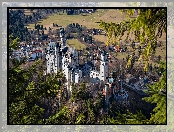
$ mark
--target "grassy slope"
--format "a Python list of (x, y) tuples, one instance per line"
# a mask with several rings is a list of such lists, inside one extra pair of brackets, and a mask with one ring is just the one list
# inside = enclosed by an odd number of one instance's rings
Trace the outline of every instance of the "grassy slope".
[[(46, 19), (42, 19), (38, 24), (41, 24), (45, 26), (43, 27), (52, 27), (52, 23), (56, 23), (61, 26), (66, 27), (68, 24), (73, 23), (78, 23), (84, 26), (88, 26), (86, 27), (91, 28), (98, 27), (99, 24), (95, 23), (95, 22), (100, 20), (101, 16), (109, 9), (105, 9), (103, 13), (103, 10), (101, 9), (99, 9), (98, 12), (96, 12), (92, 14), (88, 14), (87, 16), (77, 15), (66, 15), (66, 13), (61, 13), (61, 15), (59, 15), (59, 13), (54, 14), (50, 16)], [(34, 28), (34, 24), (30, 24), (28, 27), (32, 29)], [(27, 14), (29, 14), (28, 11)], [(82, 21), (84, 20), (85, 22)]]
[[(39, 24), (43, 24), (45, 28), (46, 27), (52, 27), (52, 23), (57, 23), (57, 24), (62, 26), (65, 27), (69, 24), (72, 23), (78, 23), (89, 28), (98, 28), (99, 26), (99, 24), (94, 22), (102, 20), (106, 22), (113, 22), (118, 23), (126, 19), (125, 15), (122, 15), (119, 10), (113, 9), (99, 9), (98, 11), (92, 14), (86, 15), (88, 16), (76, 15), (66, 15), (66, 13), (59, 15), (59, 13), (51, 15), (46, 19), (41, 20), (37, 23)], [(78, 41), (74, 39), (70, 40), (68, 40), (69, 45), (78, 49), (81, 48), (77, 45), (80, 44), (82, 48), (84, 46), (85, 46)], [(156, 56), (161, 55), (163, 60), (164, 59), (165, 59), (166, 50), (164, 49), (166, 48), (164, 45), (163, 47), (157, 48)], [(107, 41), (107, 36), (101, 35), (96, 35), (95, 34), (94, 39), (100, 41), (104, 43)], [(126, 54), (118, 53), (117, 58), (125, 58), (126, 56)], [(34, 28), (34, 24), (30, 24), (28, 27), (33, 29)], [(165, 40), (165, 34), (159, 39), (160, 40)], [(29, 11), (26, 10), (26, 13), (29, 14)], [(124, 40), (125, 36), (124, 37), (123, 35), (122, 40)], [(133, 37), (132, 35), (131, 38)]]
[[(59, 15), (59, 13), (54, 14), (50, 16), (46, 19), (44, 19), (40, 20), (37, 24), (41, 24), (42, 25), (48, 29), (48, 27), (52, 27), (52, 23), (56, 23), (61, 26), (66, 27), (68, 24), (73, 23), (79, 23), (79, 24), (87, 27), (88, 28), (99, 28), (99, 24), (94, 22), (102, 20), (108, 22), (114, 22), (118, 23), (122, 21), (123, 20), (125, 20), (125, 16), (121, 14), (119, 10), (113, 9), (99, 9), (98, 11), (92, 14), (88, 14), (87, 16), (77, 15), (66, 15), (66, 13)], [(95, 38), (94, 39), (105, 43), (107, 40), (107, 36), (101, 35), (97, 35), (93, 37)], [(34, 24), (29, 24), (27, 27), (31, 29), (34, 29)], [(30, 11), (26, 10), (25, 12), (26, 14), (30, 14)], [(46, 31), (45, 32), (46, 34)]]
[(85, 48), (87, 47), (76, 39), (69, 39), (68, 41), (67, 39), (67, 44), (72, 47), (73, 47), (78, 50), (80, 50), (81, 48), (81, 51), (84, 47)]

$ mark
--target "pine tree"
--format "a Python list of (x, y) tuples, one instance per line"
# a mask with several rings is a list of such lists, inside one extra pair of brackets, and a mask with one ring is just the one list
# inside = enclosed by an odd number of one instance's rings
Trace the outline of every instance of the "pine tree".
[(162, 61), (160, 66), (165, 69), (159, 81), (160, 82), (156, 82), (152, 85), (147, 85), (148, 89), (146, 92), (152, 96), (148, 97), (146, 97), (142, 99), (148, 102), (155, 103), (156, 105), (156, 106), (153, 110), (153, 112), (150, 119), (150, 123), (153, 124), (164, 124), (168, 123), (166, 121), (166, 102), (167, 98), (166, 87), (166, 63), (162, 63)]
[(87, 124), (94, 124), (95, 122), (95, 115), (93, 110), (94, 106), (93, 105), (93, 101), (90, 99), (88, 99), (86, 103), (87, 103), (88, 113)]
[(86, 117), (85, 116), (82, 112), (81, 114), (80, 114), (77, 116), (75, 124), (85, 124), (86, 121), (85, 120)]
[[(40, 61), (40, 60), (35, 61), (35, 62), (32, 66), (27, 69), (23, 69), (22, 66), (26, 63), (25, 59), (19, 62), (14, 59), (8, 61), (12, 61), (12, 65), (9, 68), (8, 73), (9, 71), (9, 79), (8, 77), (9, 83), (8, 87), (9, 93), (9, 99), (8, 97), (9, 105), (9, 123), (12, 124), (43, 124), (43, 115), (45, 110), (41, 107), (41, 103), (40, 99), (45, 98), (54, 97), (57, 95), (58, 91), (58, 87), (61, 87), (63, 83), (61, 82), (62, 78), (62, 74), (59, 72), (55, 75), (46, 77), (46, 80), (44, 80), (43, 73), (43, 69), (39, 67)], [(10, 39), (9, 50), (11, 55), (13, 49), (17, 49), (18, 45), (18, 38), (14, 39), (15, 40)]]
[(54, 115), (50, 116), (47, 120), (46, 118), (46, 124), (69, 124), (70, 122), (70, 118), (71, 120), (70, 115), (70, 111), (68, 107), (66, 106), (64, 106), (61, 110)]
[(77, 87), (76, 89), (74, 82), (72, 85), (72, 89), (71, 100), (70, 98), (71, 102), (72, 102), (76, 101), (77, 97)]

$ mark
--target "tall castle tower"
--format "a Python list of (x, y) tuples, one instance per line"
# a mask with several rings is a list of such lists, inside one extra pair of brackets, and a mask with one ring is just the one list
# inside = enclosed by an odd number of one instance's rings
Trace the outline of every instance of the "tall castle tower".
[(65, 31), (63, 27), (61, 28), (60, 29), (60, 34), (61, 42), (61, 46), (62, 48), (66, 47), (65, 32)]
[(59, 66), (59, 46), (58, 44), (54, 42), (50, 42), (48, 45), (46, 54), (46, 58), (47, 72), (46, 71), (47, 75), (49, 73), (57, 73), (57, 71), (58, 71), (60, 67)]
[(77, 67), (79, 66), (78, 57), (78, 53), (74, 48), (73, 56), (74, 62), (74, 66)]
[(108, 62), (107, 57), (108, 59), (108, 53), (104, 52), (102, 52), (101, 55), (100, 68), (100, 80), (105, 81), (107, 81), (108, 75)]

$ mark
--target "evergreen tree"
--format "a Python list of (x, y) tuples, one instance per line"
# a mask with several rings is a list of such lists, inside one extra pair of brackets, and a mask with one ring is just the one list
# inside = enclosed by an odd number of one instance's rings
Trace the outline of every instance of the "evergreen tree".
[(71, 102), (72, 102), (76, 101), (77, 97), (77, 89), (74, 83), (72, 85), (72, 91), (71, 98)]
[(75, 124), (85, 124), (85, 118), (86, 118), (84, 114), (82, 113), (77, 116)]
[(87, 121), (86, 123), (89, 124), (94, 124), (95, 122), (95, 117), (93, 109), (94, 107), (92, 103), (92, 100), (90, 99), (87, 100), (88, 116)]
[[(37, 60), (32, 66), (27, 69), (23, 69), (22, 66), (26, 63), (26, 59), (21, 61), (20, 62), (13, 59), (12, 61), (13, 63), (12, 64), (9, 68), (9, 89), (8, 87), (9, 93), (9, 99), (8, 97), (9, 103), (9, 123), (12, 124), (42, 124), (43, 122), (43, 115), (45, 110), (41, 106), (40, 104), (43, 103), (39, 100), (43, 98), (54, 97), (58, 94), (58, 87), (61, 87), (63, 83), (59, 80), (62, 80), (62, 74), (58, 72), (56, 75), (51, 76), (47, 76), (45, 81), (43, 81), (44, 77), (43, 76), (43, 69), (39, 69), (40, 60)], [(13, 40), (10, 39), (9, 50), (11, 55), (13, 49), (17, 49), (18, 45), (18, 38)]]
[[(123, 35), (127, 32), (127, 36), (126, 40), (128, 39), (131, 34), (132, 34), (135, 36), (135, 40), (133, 41), (139, 41), (142, 46), (146, 46), (145, 47), (142, 52), (142, 53), (139, 58), (140, 61), (143, 57), (144, 58), (145, 64), (144, 68), (147, 72), (147, 68), (149, 61), (149, 56), (150, 54), (154, 54), (154, 52), (156, 48), (157, 42), (157, 38), (161, 37), (163, 32), (166, 32), (167, 22), (167, 18), (166, 14), (167, 10), (162, 8), (156, 8), (152, 9), (138, 9), (138, 14), (137, 18), (131, 19), (128, 18), (133, 15), (134, 15), (135, 10), (133, 9), (127, 9), (121, 10), (122, 13), (126, 13), (128, 19), (117, 24), (118, 23), (107, 23), (103, 21), (101, 21), (99, 26), (104, 29), (107, 34), (108, 40), (106, 43), (107, 46), (111, 41), (115, 44), (117, 40), (119, 43)], [(156, 34), (156, 30), (158, 31)]]
[(162, 72), (162, 76), (159, 81), (160, 82), (156, 82), (152, 85), (147, 85), (148, 89), (146, 92), (151, 95), (150, 97), (146, 97), (142, 100), (144, 100), (148, 102), (155, 103), (156, 105), (157, 106), (153, 109), (153, 113), (152, 114), (149, 122), (152, 124), (164, 124), (168, 123), (166, 121), (166, 102), (167, 98), (166, 94), (167, 96), (166, 89), (166, 63), (162, 63), (161, 61), (161, 67), (165, 69), (163, 73)]
[(46, 118), (46, 124), (69, 124), (70, 122), (70, 118), (71, 120), (70, 115), (70, 111), (68, 107), (66, 106), (64, 106), (61, 110), (54, 115), (50, 116), (47, 120)]

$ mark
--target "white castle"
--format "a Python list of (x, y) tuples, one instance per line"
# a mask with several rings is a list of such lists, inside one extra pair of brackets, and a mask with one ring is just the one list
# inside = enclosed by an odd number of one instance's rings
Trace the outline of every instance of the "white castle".
[(59, 70), (63, 72), (67, 81), (66, 84), (67, 90), (70, 91), (71, 91), (71, 85), (73, 82), (76, 83), (80, 83), (82, 80), (84, 76), (88, 76), (90, 78), (90, 82), (93, 83), (95, 83), (101, 81), (107, 81), (108, 73), (108, 60), (107, 62), (108, 53), (104, 52), (101, 52), (100, 57), (101, 57), (100, 62), (100, 71), (97, 71), (95, 67), (94, 59), (93, 58), (91, 62), (87, 62), (82, 65), (79, 64), (78, 59), (78, 53), (75, 49), (68, 46), (66, 46), (66, 44), (65, 33), (64, 28), (60, 28), (60, 37), (61, 39), (59, 43), (55, 42), (51, 42), (49, 43), (47, 48), (46, 55), (47, 74), (50, 73), (57, 73), (58, 71)]

